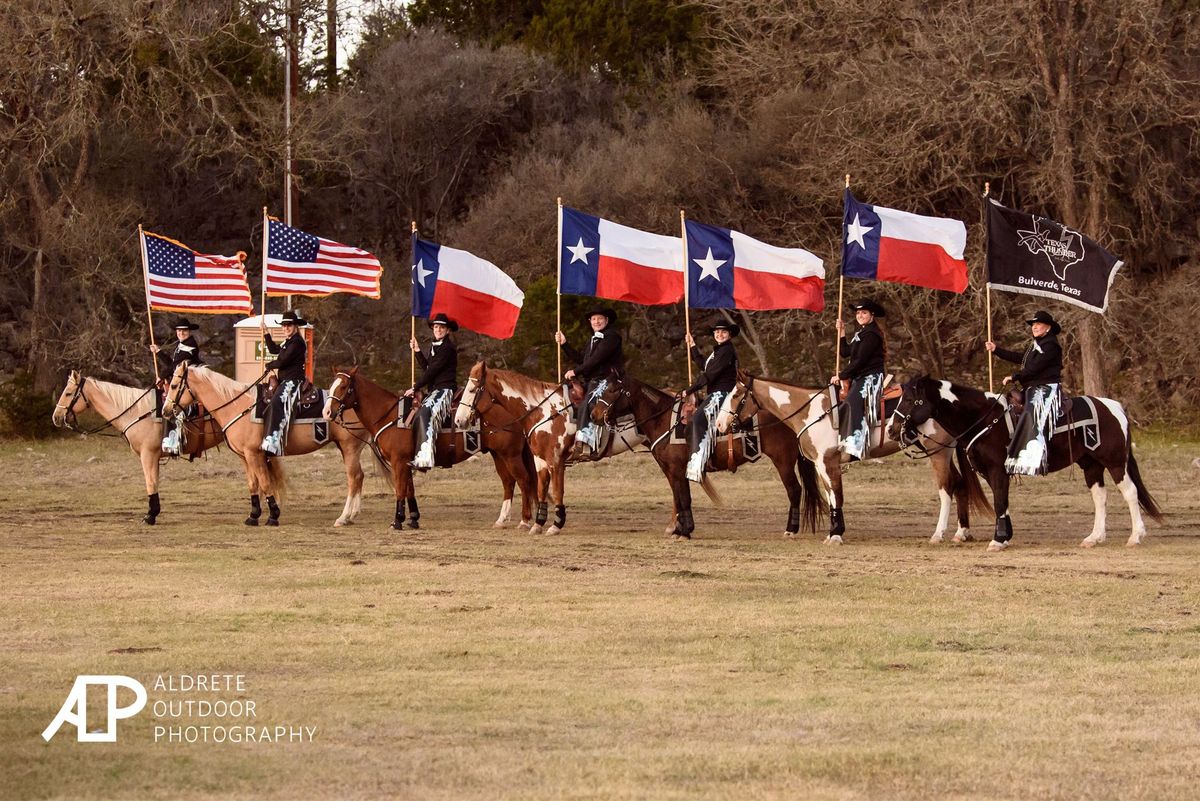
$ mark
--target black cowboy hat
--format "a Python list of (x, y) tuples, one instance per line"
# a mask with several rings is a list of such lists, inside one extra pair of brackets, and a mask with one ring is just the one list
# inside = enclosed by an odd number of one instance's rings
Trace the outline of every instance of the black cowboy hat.
[(1046, 310), (1039, 310), (1033, 314), (1030, 318), (1026, 319), (1026, 324), (1031, 325), (1034, 323), (1043, 323), (1049, 325), (1050, 329), (1049, 334), (1056, 335), (1061, 331), (1061, 327), (1053, 317)]
[(731, 337), (737, 337), (740, 333), (740, 326), (735, 323), (722, 321), (716, 323), (711, 327), (713, 331), (722, 330), (727, 331)]
[(441, 324), (447, 326), (451, 332), (455, 332), (460, 328), (457, 322), (449, 318), (445, 313), (440, 312), (428, 320), (429, 327), (431, 327), (435, 324)]
[(594, 307), (583, 315), (584, 321), (589, 321), (593, 315), (599, 315), (607, 317), (607, 326), (614, 325), (617, 320), (617, 315), (616, 311), (609, 307)]
[(871, 299), (863, 299), (851, 306), (854, 311), (865, 310), (871, 312), (874, 317), (882, 318), (886, 317), (886, 310), (878, 303)]
[(173, 329), (178, 330), (180, 329), (197, 330), (200, 326), (191, 322), (185, 318), (177, 318), (174, 323)]
[(307, 326), (307, 322), (297, 310), (288, 310), (281, 315), (280, 325), (285, 325), (290, 324), (299, 327)]

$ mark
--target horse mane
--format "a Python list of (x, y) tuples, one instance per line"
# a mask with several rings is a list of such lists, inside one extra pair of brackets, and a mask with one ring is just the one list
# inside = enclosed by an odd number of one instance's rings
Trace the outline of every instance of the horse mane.
[(86, 381), (97, 386), (115, 403), (122, 408), (130, 408), (140, 400), (153, 404), (155, 395), (143, 388), (133, 387), (102, 380), (91, 377), (86, 377)]
[(512, 379), (523, 381), (536, 389), (547, 390), (557, 388), (559, 385), (555, 383), (547, 382), (514, 371), (501, 368), (486, 367), (487, 374), (497, 374), (498, 378), (508, 380), (513, 383)]
[(189, 373), (198, 373), (203, 377), (208, 378), (216, 390), (223, 393), (227, 393), (231, 396), (238, 394), (247, 388), (250, 384), (239, 382), (206, 366), (192, 366), (188, 368)]

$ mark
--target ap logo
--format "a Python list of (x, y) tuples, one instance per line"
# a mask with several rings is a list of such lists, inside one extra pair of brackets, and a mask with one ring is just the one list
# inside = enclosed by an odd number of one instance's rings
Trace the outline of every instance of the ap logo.
[[(147, 701), (147, 691), (140, 682), (130, 677), (118, 675), (81, 675), (76, 678), (74, 686), (54, 719), (41, 735), (48, 742), (65, 722), (77, 727), (77, 742), (115, 742), (117, 738), (116, 731), (116, 720), (132, 717), (142, 710)], [(87, 690), (89, 685), (107, 686), (107, 705), (106, 730), (89, 732), (87, 722)], [(117, 687), (125, 687), (135, 694), (134, 703), (122, 707), (117, 704)]]

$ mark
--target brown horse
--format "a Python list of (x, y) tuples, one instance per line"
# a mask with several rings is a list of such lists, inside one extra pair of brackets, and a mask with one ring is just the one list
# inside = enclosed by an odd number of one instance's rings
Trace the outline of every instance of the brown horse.
[[(138, 455), (143, 470), (149, 509), (142, 521), (153, 526), (162, 509), (158, 489), (161, 460), (173, 456), (162, 451), (161, 444), (167, 428), (167, 419), (156, 414), (155, 388), (141, 389), (98, 380), (72, 370), (65, 387), (58, 399), (52, 417), (55, 427), (64, 427), (84, 433), (95, 433), (111, 426), (125, 439), (134, 453)], [(195, 457), (223, 441), (221, 430), (212, 417), (207, 414), (201, 418), (185, 421), (181, 456)], [(105, 420), (101, 426), (84, 432), (77, 427), (76, 416), (90, 407)]]
[(472, 367), (455, 415), (455, 425), (464, 429), (478, 416), (481, 429), (524, 435), (537, 475), (537, 514), (530, 533), (540, 533), (548, 520), (548, 504), (552, 493), (556, 506), (554, 523), (544, 531), (548, 534), (556, 534), (565, 526), (566, 510), (563, 500), (564, 495), (566, 456), (574, 442), (575, 426), (570, 414), (570, 405), (560, 385), (544, 382), (507, 370), (489, 368), (482, 360)]
[[(675, 423), (676, 398), (672, 393), (652, 387), (632, 377), (612, 374), (592, 409), (592, 422), (620, 428), (619, 417), (632, 414), (633, 420), (625, 424), (634, 428), (649, 445), (651, 452), (671, 487), (675, 512), (666, 533), (689, 540), (695, 528), (691, 504), (690, 482), (685, 476), (690, 453), (687, 443), (671, 436)], [(768, 412), (760, 412), (757, 425), (748, 433), (756, 437), (762, 451), (773, 463), (788, 494), (789, 512), (784, 535), (793, 536), (800, 530), (802, 501), (805, 530), (815, 530), (818, 513), (816, 472), (812, 463), (802, 458), (793, 433)], [(730, 437), (716, 444), (709, 461), (711, 471), (733, 471), (754, 456), (746, 453), (746, 439)], [(716, 498), (706, 473), (702, 486), (715, 502)]]
[[(827, 388), (807, 389), (781, 381), (753, 376), (745, 371), (739, 371), (737, 384), (725, 401), (718, 417), (717, 428), (722, 433), (728, 431), (734, 420), (742, 418), (748, 408), (768, 411), (784, 422), (794, 432), (803, 455), (814, 463), (829, 504), (831, 525), (825, 544), (840, 545), (845, 528), (843, 512), (844, 504), (841, 464), (849, 458), (839, 449), (839, 438), (833, 415), (834, 405)], [(990, 513), (991, 508), (974, 473), (954, 466), (953, 455), (958, 450), (960, 464), (966, 460), (957, 443), (934, 421), (913, 433), (918, 442), (927, 441), (933, 446), (924, 450), (932, 465), (941, 505), (938, 523), (930, 542), (941, 542), (947, 529), (951, 496), (956, 499), (959, 527), (953, 538), (955, 542), (969, 540), (969, 512), (972, 507)], [(901, 452), (903, 444), (889, 436), (881, 424), (872, 428), (868, 458), (878, 458)]]
[[(254, 527), (261, 516), (260, 494), (266, 496), (269, 514), (266, 526), (279, 525), (280, 509), (276, 499), (284, 491), (284, 477), (280, 459), (268, 456), (261, 448), (264, 424), (254, 420), (252, 414), (257, 383), (249, 384), (238, 382), (204, 367), (191, 367), (185, 362), (177, 366), (170, 382), (164, 413), (170, 413), (199, 399), (219, 423), (229, 447), (242, 459), (250, 492), (251, 512), (245, 523)], [(314, 424), (293, 423), (287, 437), (285, 455), (300, 455), (316, 451), (333, 441), (341, 453), (347, 477), (347, 497), (342, 513), (333, 525), (342, 526), (351, 523), (361, 507), (363, 473), (359, 456), (365, 443), (340, 423), (326, 423), (328, 438), (319, 439)]]
[[(400, 417), (402, 397), (370, 381), (355, 367), (348, 371), (334, 369), (335, 379), (329, 390), (324, 412), (325, 420), (337, 420), (348, 410), (353, 411), (366, 432), (373, 451), (392, 476), (396, 500), (395, 516), (390, 528), (402, 531), (404, 523), (404, 505), (407, 500), (410, 527), (419, 528), (420, 514), (414, 491), (411, 462), (415, 454), (414, 430)], [(435, 446), (435, 463), (440, 467), (449, 467), (483, 452), (491, 454), (504, 489), (504, 498), (495, 528), (505, 527), (509, 519), (515, 487), (520, 484), (522, 495), (522, 528), (529, 528), (535, 489), (533, 463), (522, 433), (481, 428), (478, 443), (469, 443), (466, 431), (440, 432)]]
[[(1070, 409), (1057, 421), (1048, 446), (1048, 472), (1055, 472), (1076, 463), (1083, 469), (1085, 480), (1093, 496), (1095, 511), (1093, 530), (1080, 544), (1090, 548), (1105, 541), (1107, 491), (1104, 485), (1104, 470), (1109, 472), (1129, 507), (1132, 531), (1126, 546), (1140, 545), (1146, 532), (1141, 510), (1160, 523), (1164, 515), (1144, 485), (1133, 453), (1129, 421), (1120, 403), (1107, 398), (1080, 396), (1071, 399)], [(992, 490), (996, 515), (995, 532), (988, 551), (1006, 550), (1012, 537), (1012, 524), (1008, 513), (1010, 477), (1004, 466), (1012, 431), (1007, 398), (925, 376), (906, 382), (900, 402), (893, 414), (888, 432), (895, 439), (934, 421), (950, 436), (964, 443), (971, 467), (986, 478)]]

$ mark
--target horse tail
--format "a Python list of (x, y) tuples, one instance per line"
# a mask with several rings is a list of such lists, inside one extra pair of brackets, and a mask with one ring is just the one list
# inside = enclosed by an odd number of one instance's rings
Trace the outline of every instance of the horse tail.
[(267, 483), (268, 481), (267, 494), (273, 496), (278, 500), (282, 501), (288, 489), (288, 483), (281, 458), (268, 458), (266, 461)]
[(1126, 472), (1137, 490), (1137, 499), (1142, 510), (1158, 523), (1163, 523), (1164, 516), (1157, 503), (1144, 485), (1137, 463), (1132, 451), (1132, 443), (1131, 443), (1126, 465)]
[(710, 500), (716, 507), (724, 507), (724, 500), (712, 483), (709, 476), (705, 474), (701, 482), (701, 486)]
[(527, 474), (532, 481), (536, 482), (537, 470), (533, 455), (528, 440), (526, 440), (522, 448), (521, 455), (521, 459)]
[(797, 462), (797, 471), (802, 485), (802, 511), (801, 522), (803, 531), (815, 532), (819, 521), (824, 515), (825, 505), (821, 502), (822, 498), (815, 463), (805, 457), (801, 454)]
[[(967, 497), (969, 510), (988, 516), (994, 516), (994, 508), (991, 502), (983, 491), (978, 473), (973, 468), (965, 449), (962, 445), (957, 445), (956, 450), (958, 469), (961, 474), (960, 479), (964, 484)], [(950, 465), (954, 469), (953, 458)]]

